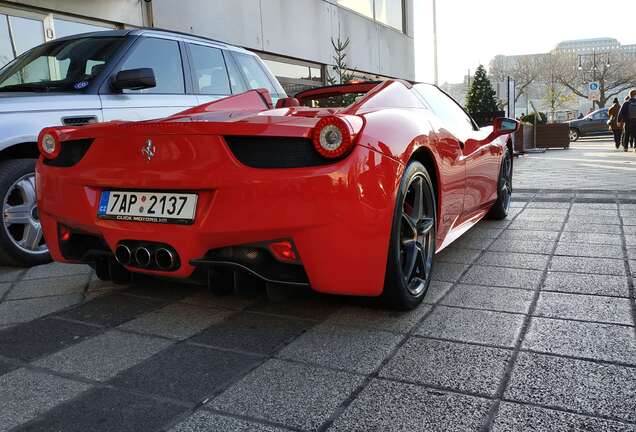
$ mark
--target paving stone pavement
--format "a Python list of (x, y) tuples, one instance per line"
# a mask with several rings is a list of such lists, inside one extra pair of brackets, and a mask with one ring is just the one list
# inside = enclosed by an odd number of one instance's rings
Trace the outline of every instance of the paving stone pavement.
[[(88, 267), (52, 264), (31, 269), (0, 269), (0, 431), (385, 431), (636, 431), (636, 351), (634, 278), (636, 274), (636, 191), (620, 187), (606, 166), (591, 192), (579, 176), (610, 150), (595, 149), (610, 142), (594, 141), (568, 151), (547, 152), (541, 160), (542, 178), (552, 176), (557, 182), (535, 182), (536, 155), (515, 160), (518, 189), (507, 221), (483, 221), (436, 258), (435, 278), (422, 306), (406, 314), (376, 307), (371, 301), (303, 292), (274, 304), (260, 290), (217, 298), (202, 287), (150, 280), (133, 286), (118, 286), (98, 281)], [(581, 169), (563, 159), (591, 158)], [(569, 182), (559, 182), (565, 168)]]

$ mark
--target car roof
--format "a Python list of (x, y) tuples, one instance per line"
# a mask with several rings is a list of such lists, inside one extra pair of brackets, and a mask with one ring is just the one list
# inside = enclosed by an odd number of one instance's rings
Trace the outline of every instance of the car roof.
[(166, 37), (187, 42), (197, 42), (215, 46), (252, 55), (256, 54), (243, 48), (228, 44), (214, 39), (193, 35), (186, 33), (156, 28), (137, 28), (135, 29), (110, 30), (90, 32), (78, 34), (56, 39), (56, 41), (74, 39), (82, 37), (113, 37), (136, 36), (153, 36)]

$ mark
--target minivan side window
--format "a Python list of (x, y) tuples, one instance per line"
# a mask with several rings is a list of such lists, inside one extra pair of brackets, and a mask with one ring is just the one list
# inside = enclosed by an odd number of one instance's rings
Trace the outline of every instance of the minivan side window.
[(189, 44), (192, 61), (192, 66), (194, 77), (195, 93), (209, 95), (230, 95), (231, 91), (229, 79), (223, 55), (221, 50), (216, 48), (193, 44)]
[(228, 74), (230, 78), (231, 89), (233, 94), (241, 93), (247, 91), (247, 87), (235, 61), (232, 56), (228, 51), (224, 51), (225, 61), (226, 59), (226, 65), (228, 69)]
[(251, 89), (261, 88), (265, 88), (270, 92), (271, 96), (275, 96), (279, 93), (275, 88), (264, 70), (258, 61), (254, 56), (240, 53), (233, 53), (236, 60), (247, 81), (248, 85)]
[(185, 94), (184, 75), (182, 61), (178, 42), (171, 40), (155, 38), (144, 38), (133, 47), (133, 51), (125, 61), (120, 70), (125, 70), (141, 68), (152, 68), (155, 75), (156, 87), (140, 90), (124, 90), (124, 93), (165, 94)]

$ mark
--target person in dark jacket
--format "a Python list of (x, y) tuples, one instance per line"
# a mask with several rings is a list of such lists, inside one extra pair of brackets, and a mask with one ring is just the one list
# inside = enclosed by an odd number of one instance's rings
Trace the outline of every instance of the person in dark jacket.
[(618, 114), (620, 110), (621, 106), (619, 102), (618, 98), (614, 98), (612, 106), (609, 108), (608, 113), (609, 119), (608, 123), (610, 131), (613, 133), (615, 144), (616, 149), (620, 149), (622, 134), (623, 131), (618, 122)]
[(618, 114), (618, 123), (623, 125), (624, 130), (623, 135), (623, 143), (624, 151), (627, 152), (629, 147), (630, 140), (636, 140), (636, 89), (632, 89), (629, 94), (629, 99), (624, 102)]

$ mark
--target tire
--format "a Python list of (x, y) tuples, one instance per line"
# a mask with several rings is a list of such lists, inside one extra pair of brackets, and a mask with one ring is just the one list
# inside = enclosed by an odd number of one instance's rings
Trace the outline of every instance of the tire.
[[(414, 161), (408, 164), (401, 180), (397, 195), (393, 218), (382, 301), (384, 305), (401, 310), (411, 310), (418, 306), (422, 301), (429, 287), (433, 265), (433, 259), (435, 251), (435, 236), (437, 223), (436, 216), (436, 204), (435, 193), (431, 179), (426, 169), (421, 163)], [(419, 207), (415, 198), (418, 192), (421, 197)]]
[[(51, 260), (48, 249), (44, 241), (37, 211), (37, 205), (35, 197), (35, 159), (13, 159), (0, 162), (0, 194), (2, 209), (2, 223), (0, 229), (0, 265), (29, 267), (47, 263)], [(11, 217), (15, 222), (10, 222)]]
[(491, 208), (487, 216), (492, 219), (499, 220), (505, 219), (507, 216), (510, 204), (512, 192), (512, 181), (513, 169), (512, 156), (508, 147), (506, 146), (502, 160), (498, 181), (497, 199)]
[(580, 133), (578, 130), (578, 129), (571, 128), (569, 132), (569, 136), (570, 142), (574, 142), (578, 140), (580, 137)]

